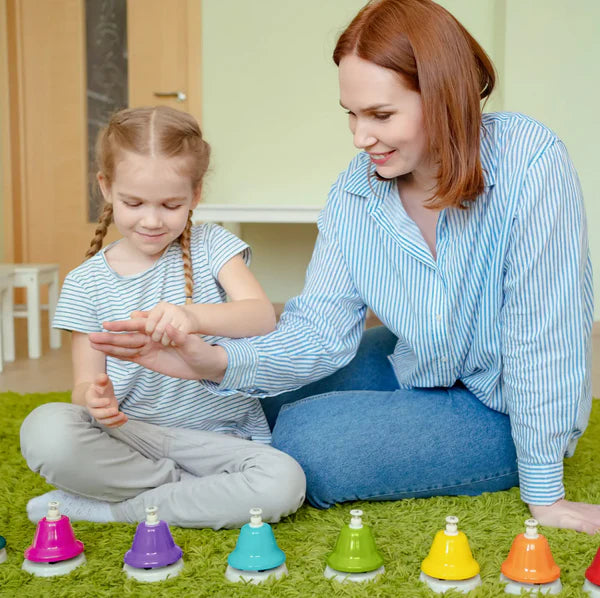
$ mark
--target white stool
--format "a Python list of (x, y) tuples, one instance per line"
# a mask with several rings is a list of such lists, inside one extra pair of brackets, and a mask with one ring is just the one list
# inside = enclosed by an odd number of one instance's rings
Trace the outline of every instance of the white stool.
[[(13, 318), (27, 318), (28, 348), (29, 358), (35, 359), (41, 357), (41, 308), (49, 311), (49, 343), (51, 348), (60, 348), (61, 344), (60, 331), (52, 328), (52, 322), (56, 308), (58, 298), (59, 270), (58, 264), (0, 264), (0, 273), (13, 273), (13, 284), (14, 288), (26, 288), (26, 305), (14, 305)], [(43, 283), (48, 285), (48, 305), (40, 305), (40, 287)], [(14, 335), (11, 347), (5, 347), (6, 361), (14, 360)]]
[(12, 273), (8, 273), (0, 272), (0, 373), (3, 369), (3, 361), (10, 361), (14, 360), (14, 331), (13, 308), (13, 283), (14, 277)]

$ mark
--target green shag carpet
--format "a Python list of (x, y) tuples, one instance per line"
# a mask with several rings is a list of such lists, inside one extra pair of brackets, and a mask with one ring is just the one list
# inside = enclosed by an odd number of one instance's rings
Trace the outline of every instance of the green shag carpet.
[[(50, 489), (39, 476), (28, 470), (19, 450), (19, 426), (28, 412), (43, 402), (68, 400), (67, 393), (30, 395), (0, 394), (1, 417), (0, 422), (0, 532), (7, 540), (8, 561), (0, 565), (0, 596), (39, 597), (112, 597), (116, 596), (255, 597), (267, 596), (298, 597), (370, 596), (401, 598), (433, 597), (433, 593), (419, 582), (420, 563), (427, 554), (435, 533), (444, 526), (446, 515), (453, 514), (460, 518), (460, 527), (467, 535), (474, 556), (480, 565), (483, 585), (471, 593), (472, 598), (505, 596), (498, 580), (501, 564), (507, 555), (514, 537), (523, 531), (528, 512), (516, 489), (477, 497), (442, 497), (391, 502), (347, 504), (323, 511), (306, 506), (292, 516), (273, 526), (278, 544), (286, 554), (289, 576), (260, 585), (232, 584), (224, 580), (227, 556), (235, 547), (238, 530), (219, 531), (172, 528), (173, 540), (183, 548), (185, 566), (179, 577), (154, 584), (145, 584), (126, 578), (122, 571), (123, 555), (131, 547), (135, 525), (79, 523), (72, 524), (77, 538), (84, 542), (87, 563), (67, 576), (54, 578), (36, 578), (22, 570), (23, 552), (32, 542), (35, 527), (26, 517), (26, 504), (29, 499)], [(364, 509), (364, 522), (372, 526), (377, 544), (385, 560), (386, 573), (377, 581), (361, 584), (341, 584), (323, 579), (325, 558), (332, 549), (342, 526), (349, 521), (349, 511), (351, 507)], [(590, 425), (574, 457), (566, 461), (565, 476), (569, 500), (600, 502), (600, 402), (595, 400)], [(550, 543), (555, 561), (561, 567), (562, 597), (583, 597), (584, 573), (595, 555), (600, 539), (571, 531), (541, 528)], [(450, 590), (444, 595), (449, 598), (463, 595)]]

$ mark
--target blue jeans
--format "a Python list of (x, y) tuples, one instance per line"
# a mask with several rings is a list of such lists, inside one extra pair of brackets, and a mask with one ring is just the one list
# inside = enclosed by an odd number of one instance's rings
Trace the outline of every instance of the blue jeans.
[(393, 500), (440, 495), (471, 495), (507, 489), (518, 485), (516, 456), (508, 416), (488, 408), (460, 383), (451, 388), (424, 388), (405, 390), (399, 388), (387, 356), (393, 352), (397, 338), (384, 327), (369, 329), (364, 335), (357, 354), (351, 363), (328, 377), (291, 392), (261, 400), (273, 432), (273, 445), (294, 457), (304, 469), (307, 479), (307, 499), (314, 507), (327, 508), (337, 503), (356, 500)]

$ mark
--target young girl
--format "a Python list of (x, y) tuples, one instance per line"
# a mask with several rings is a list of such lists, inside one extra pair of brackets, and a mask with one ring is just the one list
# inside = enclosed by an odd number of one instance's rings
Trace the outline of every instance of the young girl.
[[(188, 376), (220, 382), (222, 390), (241, 389), (258, 396), (304, 387), (263, 402), (272, 415), (274, 445), (294, 456), (307, 472), (307, 500), (322, 508), (341, 501), (469, 494), (520, 486), (521, 497), (539, 523), (593, 533), (600, 530), (600, 506), (565, 500), (563, 458), (572, 454), (587, 424), (591, 403), (589, 350), (592, 319), (592, 277), (583, 200), (577, 176), (562, 141), (546, 127), (523, 114), (481, 114), (481, 102), (494, 90), (495, 72), (486, 53), (455, 18), (432, 0), (380, 0), (367, 3), (339, 38), (333, 56), (339, 71), (340, 96), (359, 153), (333, 185), (319, 221), (319, 235), (302, 294), (288, 302), (277, 330), (265, 336), (207, 344), (197, 337), (172, 357)], [(170, 364), (153, 362), (151, 352), (143, 353), (144, 322), (138, 318), (109, 326), (114, 333), (90, 336), (109, 355), (144, 361), (168, 374)], [(361, 340), (367, 306), (386, 326), (367, 332)], [(183, 341), (178, 331), (169, 331), (179, 344)]]
[[(251, 252), (246, 244), (218, 225), (191, 226), (192, 211), (200, 200), (201, 184), (209, 162), (209, 149), (193, 116), (165, 107), (126, 109), (114, 115), (97, 142), (98, 182), (106, 203), (85, 261), (65, 278), (53, 326), (72, 331), (74, 382), (71, 404), (45, 404), (28, 415), (21, 429), (21, 450), (30, 468), (61, 489), (30, 500), (27, 513), (33, 522), (44, 516), (49, 500), (59, 500), (63, 513), (75, 520), (135, 522), (144, 519), (146, 506), (158, 505), (161, 517), (172, 524), (187, 527), (238, 527), (246, 521), (250, 507), (260, 506), (271, 522), (296, 510), (304, 500), (305, 480), (301, 467), (290, 457), (270, 447), (270, 431), (258, 400), (234, 392), (225, 397), (215, 395), (201, 382), (158, 374), (135, 363), (123, 363), (91, 347), (87, 333), (101, 331), (103, 321), (128, 319), (132, 313), (144, 319), (149, 349), (155, 353), (157, 362), (167, 363), (174, 349), (166, 331), (201, 334), (209, 344), (224, 336), (244, 337), (269, 333), (274, 327), (274, 311), (265, 294), (247, 266)], [(106, 230), (112, 221), (123, 238), (101, 250)]]

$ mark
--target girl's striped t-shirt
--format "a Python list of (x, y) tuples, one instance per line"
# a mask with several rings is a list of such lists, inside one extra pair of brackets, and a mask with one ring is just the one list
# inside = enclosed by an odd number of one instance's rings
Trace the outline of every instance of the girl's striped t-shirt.
[[(176, 379), (147, 369), (135, 363), (121, 360), (108, 356), (106, 360), (106, 371), (113, 384), (120, 407), (130, 418), (161, 426), (178, 427), (226, 433), (266, 443), (270, 442), (270, 431), (258, 399), (239, 393), (229, 393), (226, 397), (216, 394), (201, 381)], [(109, 266), (105, 254), (110, 245), (69, 273), (64, 281), (53, 322), (55, 328), (85, 333), (103, 331), (102, 322), (128, 319), (133, 310), (149, 310), (161, 301), (181, 305), (185, 304), (183, 263), (180, 245), (175, 241), (165, 251), (158, 261), (149, 269), (134, 275), (123, 276), (118, 274)], [(220, 226), (212, 224), (205, 224), (191, 228), (191, 252), (194, 282), (193, 303), (221, 303), (226, 301), (226, 294), (218, 282), (218, 275), (222, 265), (241, 252), (247, 264), (250, 260), (250, 249), (245, 243)], [(220, 337), (204, 336), (206, 342), (215, 343)]]

